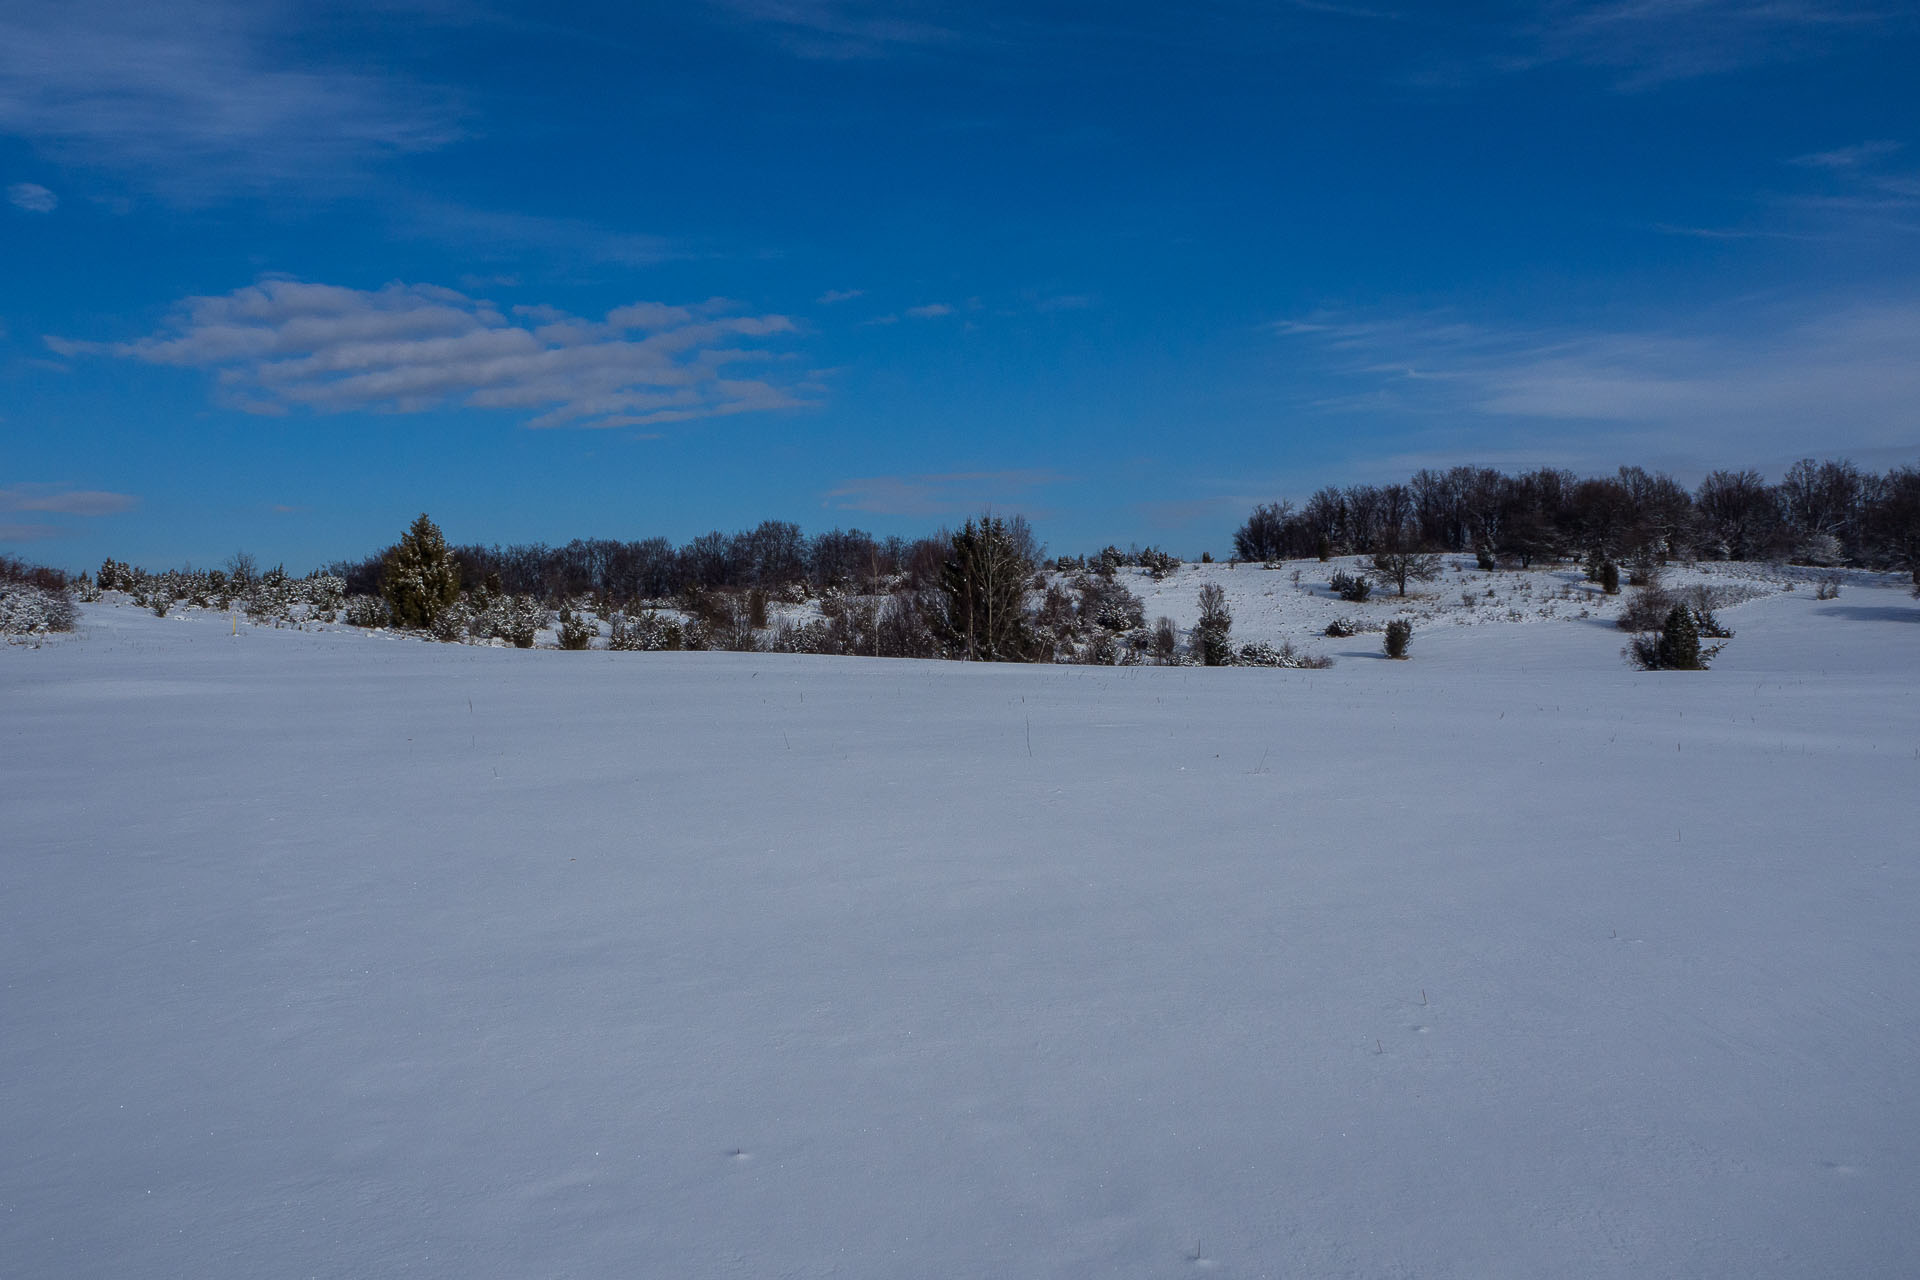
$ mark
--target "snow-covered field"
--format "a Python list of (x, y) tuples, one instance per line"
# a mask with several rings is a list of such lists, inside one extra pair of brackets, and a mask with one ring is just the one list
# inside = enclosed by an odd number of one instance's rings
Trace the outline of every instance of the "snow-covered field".
[[(1618, 631), (1574, 604), (1533, 626), (1421, 626), (1408, 664), (1377, 659), (1378, 636), (1316, 641), (1333, 670), (1018, 667), (735, 654), (562, 653), (435, 645), (378, 634), (238, 628), (220, 617), (86, 606), (79, 637), (0, 655), (0, 1274), (26, 1277), (529, 1276), (1885, 1276), (1912, 1272), (1920, 1230), (1920, 604), (1892, 586), (1850, 585), (1836, 601), (1801, 588), (1723, 611), (1738, 633), (1707, 674), (1630, 671)], [(1236, 598), (1235, 639), (1263, 638), (1256, 591), (1298, 592), (1284, 571), (1192, 569), (1265, 584)], [(1149, 617), (1192, 599), (1195, 581), (1177, 579)]]

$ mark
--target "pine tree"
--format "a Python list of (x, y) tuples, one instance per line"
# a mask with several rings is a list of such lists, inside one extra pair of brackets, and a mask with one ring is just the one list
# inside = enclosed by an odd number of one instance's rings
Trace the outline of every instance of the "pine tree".
[(1661, 668), (1673, 670), (1705, 670), (1701, 648), (1698, 626), (1690, 608), (1685, 603), (1674, 606), (1667, 616), (1658, 641), (1657, 653)]
[(383, 559), (380, 588), (392, 611), (394, 626), (424, 628), (444, 609), (459, 597), (459, 570), (438, 527), (423, 513)]

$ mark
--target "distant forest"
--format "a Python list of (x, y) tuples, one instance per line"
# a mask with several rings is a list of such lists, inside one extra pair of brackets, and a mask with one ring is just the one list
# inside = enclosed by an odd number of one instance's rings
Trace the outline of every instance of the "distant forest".
[[(1258, 562), (1409, 549), (1457, 552), (1527, 568), (1539, 560), (1721, 559), (1920, 570), (1920, 467), (1898, 467), (1880, 476), (1845, 461), (1808, 461), (1797, 462), (1776, 485), (1752, 471), (1715, 471), (1691, 491), (1664, 474), (1630, 466), (1606, 477), (1580, 478), (1568, 470), (1542, 469), (1515, 475), (1470, 466), (1419, 471), (1404, 483), (1322, 488), (1297, 508), (1290, 501), (1258, 504), (1231, 538), (1233, 559)], [(667, 539), (576, 539), (563, 545), (451, 546), (462, 582), (549, 600), (596, 596), (618, 602), (671, 599), (692, 590), (781, 589), (805, 584), (816, 591), (900, 583), (931, 587), (953, 554), (953, 535), (946, 531), (913, 540), (838, 529), (809, 537), (792, 522), (768, 521), (740, 533), (709, 532), (677, 547)], [(360, 560), (336, 562), (322, 571), (344, 579), (350, 594), (377, 594), (385, 551)], [(1135, 564), (1173, 561), (1165, 552), (1135, 547), (1049, 561), (1056, 569), (1082, 569), (1098, 559)], [(1016, 516), (1007, 524), (1021, 554), (1037, 567), (1043, 558), (1028, 526)]]

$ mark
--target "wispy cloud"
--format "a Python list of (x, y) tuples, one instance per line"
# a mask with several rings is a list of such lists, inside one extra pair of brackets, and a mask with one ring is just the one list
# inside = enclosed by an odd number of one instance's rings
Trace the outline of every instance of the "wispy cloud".
[(0, 489), (0, 511), (10, 512), (57, 514), (87, 517), (95, 517), (116, 514), (132, 509), (140, 501), (134, 496), (98, 490), (78, 490), (65, 485), (21, 483)]
[(1859, 240), (1870, 243), (1920, 232), (1920, 172), (1891, 163), (1905, 148), (1895, 140), (1875, 140), (1790, 158), (1784, 162), (1794, 189), (1776, 189), (1755, 195), (1750, 216), (1739, 226), (1713, 227), (1658, 224), (1655, 229), (1662, 233), (1712, 239)]
[(1577, 445), (1590, 454), (1619, 456), (1681, 453), (1719, 460), (1825, 449), (1868, 450), (1912, 444), (1920, 387), (1920, 300), (1795, 313), (1746, 306), (1738, 317), (1702, 315), (1689, 327), (1590, 331), (1469, 325), (1445, 318), (1386, 319), (1313, 317), (1276, 326), (1276, 333), (1309, 345), (1352, 390), (1321, 399), (1323, 411), (1393, 415), (1494, 448)]
[(955, 309), (950, 305), (943, 303), (932, 303), (907, 308), (904, 313), (908, 318), (925, 319), (938, 318), (951, 315)]
[(864, 296), (864, 290), (857, 289), (847, 290), (829, 290), (822, 294), (816, 301), (823, 305), (831, 305), (855, 299)]
[(1616, 75), (1616, 88), (1625, 91), (1644, 90), (1675, 81), (1815, 56), (1835, 38), (1884, 25), (1898, 17), (1887, 5), (1848, 0), (1599, 0), (1550, 0), (1525, 29), (1529, 51), (1507, 60), (1513, 70), (1555, 63), (1574, 63), (1609, 70)]
[(58, 536), (59, 530), (51, 525), (35, 523), (14, 523), (0, 522), (0, 543), (15, 543), (46, 540)]
[(7, 197), (10, 203), (21, 210), (43, 214), (52, 213), (58, 206), (59, 202), (56, 194), (45, 186), (29, 182), (11, 184), (7, 189)]
[(589, 320), (543, 305), (501, 308), (447, 288), (397, 283), (373, 292), (291, 280), (269, 280), (225, 295), (184, 299), (161, 332), (130, 342), (104, 344), (49, 337), (48, 346), (64, 355), (105, 354), (214, 372), (220, 401), (230, 407), (256, 413), (375, 411), (409, 413), (456, 405), (528, 413), (530, 427), (628, 427), (806, 404), (793, 388), (733, 373), (741, 364), (771, 360), (775, 353), (751, 344), (797, 332), (792, 320), (780, 315), (745, 315), (721, 298), (688, 307), (641, 301)]
[(409, 83), (402, 77), (297, 57), (299, 7), (231, 0), (185, 0), (164, 6), (129, 5), (113, 0), (17, 0), (0, 8), (0, 130), (70, 159), (115, 170), (170, 196), (193, 200), (226, 189), (335, 180), (380, 157), (437, 148), (460, 135), (456, 110), (446, 96)]
[(1891, 156), (1903, 149), (1903, 143), (1891, 140), (1871, 140), (1831, 150), (1793, 157), (1788, 163), (1800, 166), (1826, 169), (1855, 170)]
[(907, 475), (884, 475), (850, 479), (826, 494), (823, 506), (833, 509), (889, 515), (920, 516), (957, 515), (1013, 505), (1044, 488), (1069, 482), (1070, 477), (1043, 470), (1005, 470)]
[(617, 230), (583, 219), (481, 209), (440, 202), (413, 200), (395, 209), (391, 215), (402, 230), (438, 242), (454, 240), (487, 252), (516, 256), (525, 249), (535, 249), (550, 257), (638, 267), (653, 265), (685, 256), (685, 251), (668, 239), (647, 233)]
[(791, 53), (804, 58), (832, 60), (871, 59), (902, 51), (949, 43), (959, 38), (958, 30), (940, 13), (938, 5), (910, 0), (708, 0), (713, 7), (735, 19), (766, 30)]

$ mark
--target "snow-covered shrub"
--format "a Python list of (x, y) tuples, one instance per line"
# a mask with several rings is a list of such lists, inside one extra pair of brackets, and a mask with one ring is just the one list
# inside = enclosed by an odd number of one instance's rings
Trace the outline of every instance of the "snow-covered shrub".
[(1837, 599), (1841, 592), (1844, 575), (1837, 573), (1832, 573), (1821, 576), (1816, 586), (1816, 599), (1823, 601)]
[(456, 599), (436, 612), (426, 628), (435, 639), (444, 643), (461, 643), (466, 639), (474, 619), (474, 612), (465, 600)]
[(96, 578), (96, 583), (100, 590), (131, 590), (134, 584), (134, 575), (130, 565), (109, 558), (104, 560)]
[(1362, 603), (1368, 600), (1371, 594), (1372, 586), (1371, 581), (1363, 575), (1350, 574), (1343, 571), (1336, 571), (1329, 578), (1329, 588), (1343, 600), (1353, 603)]
[(74, 630), (77, 615), (75, 607), (67, 592), (65, 575), (59, 571), (32, 566), (12, 557), (0, 557), (0, 633), (9, 637), (25, 637)]
[(1090, 574), (1077, 577), (1072, 584), (1080, 597), (1076, 615), (1082, 624), (1113, 632), (1127, 631), (1144, 624), (1144, 604), (1117, 576)]
[(1236, 657), (1237, 665), (1302, 669), (1323, 669), (1333, 665), (1330, 658), (1297, 650), (1290, 640), (1283, 640), (1277, 648), (1264, 642), (1253, 642), (1241, 646)]
[[(677, 622), (652, 610), (646, 610), (634, 614), (616, 613), (612, 621), (612, 631), (609, 648), (622, 651), (662, 651), (682, 648), (682, 629)], [(816, 652), (820, 650), (794, 648), (787, 652)], [(824, 630), (825, 624), (814, 624)]]
[(335, 621), (345, 599), (346, 585), (344, 578), (331, 574), (316, 572), (296, 585), (297, 595), (306, 605), (309, 619), (325, 622)]
[(268, 571), (252, 584), (246, 595), (245, 609), (249, 618), (257, 624), (275, 624), (290, 621), (297, 594), (294, 583), (288, 578), (283, 568), (277, 567)]
[(1359, 624), (1350, 619), (1338, 617), (1328, 623), (1325, 628), (1323, 634), (1328, 637), (1335, 638), (1347, 638), (1356, 635), (1360, 629)]
[(1179, 568), (1180, 561), (1170, 554), (1153, 547), (1149, 547), (1140, 553), (1138, 558), (1141, 566), (1146, 569), (1151, 578), (1156, 581), (1164, 580)]
[(1384, 650), (1390, 659), (1406, 659), (1412, 633), (1412, 623), (1406, 619), (1393, 619), (1387, 624), (1384, 640)]
[(377, 596), (357, 595), (346, 598), (342, 615), (344, 621), (353, 626), (372, 628), (383, 628), (391, 623), (390, 610), (384, 598)]
[(558, 633), (558, 642), (561, 649), (572, 651), (587, 650), (598, 633), (596, 625), (589, 615), (562, 609)]
[(482, 607), (472, 612), (467, 624), (468, 634), (478, 639), (500, 638), (519, 648), (532, 648), (539, 629), (546, 625), (549, 615), (545, 606), (531, 596), (497, 595), (489, 593)]
[(799, 624), (783, 617), (775, 623), (773, 632), (768, 641), (769, 652), (794, 654), (803, 653), (817, 654), (832, 652), (829, 648), (830, 623), (823, 619), (815, 619)]

